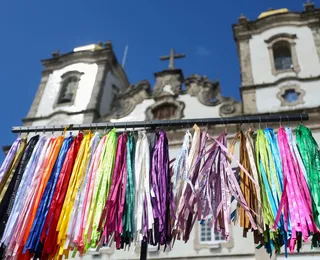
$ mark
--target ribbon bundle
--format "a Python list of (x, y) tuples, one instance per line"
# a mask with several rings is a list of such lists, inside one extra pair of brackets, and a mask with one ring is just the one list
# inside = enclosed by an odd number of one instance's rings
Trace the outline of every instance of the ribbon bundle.
[[(193, 136), (188, 130), (185, 134), (182, 147), (176, 159), (170, 161), (168, 140), (164, 130), (157, 130), (151, 140), (145, 131), (140, 131), (136, 141), (133, 134), (125, 132), (117, 136), (115, 128), (106, 135), (90, 134), (65, 137), (34, 136), (28, 140), (19, 137), (13, 144), (0, 169), (1, 255), (8, 259), (29, 259), (34, 256), (45, 259), (68, 257), (70, 251), (83, 255), (90, 249), (110, 245), (114, 241), (118, 250), (143, 242), (170, 250), (176, 240), (188, 241), (194, 225), (197, 221), (209, 223), (216, 233), (220, 233), (227, 241), (230, 237), (230, 223), (239, 220), (245, 236), (252, 229), (256, 244), (265, 247), (270, 254), (274, 251), (279, 252), (282, 246), (292, 252), (311, 236), (313, 245), (318, 247), (320, 222), (320, 190), (319, 185), (320, 155), (318, 146), (309, 129), (301, 124), (296, 130), (296, 140), (290, 128), (281, 127), (276, 135), (271, 128), (257, 130), (256, 136), (250, 128), (245, 134), (240, 130), (227, 150), (227, 135), (224, 131), (215, 139), (195, 125)], [(239, 158), (235, 158), (234, 153), (237, 141), (239, 144)]]

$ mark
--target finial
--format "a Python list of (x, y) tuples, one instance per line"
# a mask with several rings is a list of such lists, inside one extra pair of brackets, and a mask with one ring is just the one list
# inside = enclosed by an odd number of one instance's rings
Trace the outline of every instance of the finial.
[(104, 47), (108, 49), (112, 49), (112, 43), (109, 39), (108, 41), (104, 43)]
[(246, 24), (248, 21), (249, 20), (245, 17), (247, 16), (245, 16), (241, 13), (240, 17), (238, 19), (239, 23), (242, 24)]
[(311, 11), (313, 11), (315, 8), (314, 2), (313, 4), (310, 0), (307, 0), (305, 4), (304, 5), (304, 9), (306, 12)]
[(109, 45), (113, 45), (112, 44), (111, 40), (108, 40), (105, 44), (105, 46)]
[(56, 51), (52, 53), (52, 57), (54, 58), (58, 58), (60, 55), (60, 50), (59, 49), (57, 50)]

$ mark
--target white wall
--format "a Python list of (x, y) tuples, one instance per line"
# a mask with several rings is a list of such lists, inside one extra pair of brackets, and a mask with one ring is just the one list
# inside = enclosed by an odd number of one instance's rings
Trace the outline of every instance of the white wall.
[(292, 72), (288, 73), (282, 73), (276, 76), (272, 74), (270, 58), (266, 40), (275, 35), (282, 33), (295, 34), (297, 35), (296, 42), (296, 49), (298, 61), (301, 70), (298, 74), (298, 77), (308, 77), (320, 75), (320, 65), (312, 32), (310, 28), (306, 26), (305, 27), (289, 26), (284, 26), (280, 27), (274, 28), (265, 31), (258, 35), (253, 35), (249, 43), (250, 45), (252, 69), (254, 84), (272, 83), (283, 77), (296, 76), (296, 73)]
[(112, 91), (112, 85), (115, 85), (118, 89), (120, 91), (122, 84), (117, 77), (114, 76), (111, 71), (109, 71), (106, 76), (106, 77), (103, 88), (102, 94), (99, 111), (101, 116), (103, 116), (109, 111), (111, 103), (112, 102), (114, 93)]
[(84, 115), (83, 114), (69, 115), (62, 114), (58, 114), (48, 119), (45, 119), (33, 121), (32, 125), (35, 126), (43, 126), (52, 125), (56, 126), (68, 124), (82, 124), (84, 119)]
[[(300, 82), (293, 80), (283, 82), (276, 86), (258, 89), (256, 89), (256, 102), (258, 113), (265, 113), (283, 111), (300, 109), (301, 108), (309, 108), (316, 107), (320, 106), (320, 97), (319, 93), (320, 89), (320, 81), (304, 82)], [(277, 94), (280, 92), (280, 88), (284, 86), (292, 86), (297, 84), (301, 89), (305, 91), (305, 95), (303, 99), (305, 101), (304, 104), (299, 104), (295, 106), (281, 106), (281, 101), (277, 98)]]
[[(94, 85), (98, 67), (97, 64), (93, 64), (77, 63), (78, 64), (73, 64), (63, 68), (55, 71), (50, 75), (42, 97), (36, 115), (36, 117), (48, 116), (54, 112), (61, 110), (69, 112), (76, 112), (81, 111), (86, 109), (89, 103)], [(78, 71), (84, 73), (81, 77), (76, 94), (75, 100), (73, 105), (61, 105), (54, 107), (56, 101), (59, 94), (60, 88), (61, 76), (70, 71)], [(71, 123), (75, 123), (70, 121), (69, 121)]]
[(211, 118), (219, 117), (219, 109), (221, 105), (213, 106), (207, 106), (200, 103), (196, 96), (191, 96), (188, 94), (184, 94), (186, 95), (180, 95), (177, 100), (182, 101), (185, 103), (184, 116), (185, 119), (200, 118), (207, 118), (213, 117)]
[(136, 121), (145, 121), (146, 119), (146, 109), (150, 106), (156, 102), (152, 99), (146, 99), (141, 103), (137, 105), (136, 106), (134, 110), (128, 115), (122, 118), (117, 119), (113, 119), (109, 120), (112, 122), (117, 122)]

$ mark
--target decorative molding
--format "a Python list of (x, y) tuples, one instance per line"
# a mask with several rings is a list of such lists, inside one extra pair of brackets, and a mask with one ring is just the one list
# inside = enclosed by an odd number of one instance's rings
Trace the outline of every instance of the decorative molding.
[(103, 115), (98, 121), (109, 121), (112, 119), (117, 119), (122, 118), (130, 114), (135, 108), (137, 104), (139, 104), (145, 100), (153, 98), (155, 103), (145, 110), (147, 120), (153, 120), (154, 116), (153, 111), (160, 106), (167, 104), (172, 105), (176, 107), (175, 115), (169, 119), (180, 119), (184, 117), (183, 111), (185, 107), (184, 103), (176, 100), (179, 94), (188, 94), (192, 96), (196, 96), (199, 101), (204, 105), (209, 106), (214, 106), (221, 105), (220, 110), (220, 116), (233, 116), (242, 114), (242, 104), (229, 97), (225, 97), (221, 96), (219, 83), (218, 81), (212, 82), (206, 77), (201, 77), (198, 75), (192, 75), (185, 80), (186, 90), (182, 92), (180, 89), (182, 84), (180, 70), (167, 70), (155, 74), (156, 78), (156, 82), (153, 93), (151, 93), (151, 88), (148, 81), (142, 81), (131, 87), (126, 92), (115, 93), (111, 107), (113, 108), (107, 115)]
[(211, 82), (207, 77), (201, 77), (195, 74), (190, 76), (185, 80), (185, 84), (187, 89), (186, 92), (192, 96), (196, 96), (200, 103), (207, 106), (216, 106), (221, 104), (220, 111), (220, 116), (233, 116), (237, 115), (242, 114), (242, 107), (241, 103), (234, 100), (233, 98), (221, 96), (220, 90), (220, 86), (218, 81)]
[(312, 27), (314, 28), (311, 28), (313, 36), (314, 42), (317, 52), (319, 63), (320, 61), (320, 33), (318, 28), (316, 27)]
[(268, 44), (272, 44), (276, 42), (277, 41), (279, 41), (279, 39), (289, 39), (293, 40), (297, 38), (297, 35), (296, 34), (280, 33), (281, 34), (274, 35), (264, 41)]
[(266, 88), (272, 86), (276, 86), (283, 82), (288, 81), (289, 81), (308, 82), (318, 80), (320, 80), (320, 76), (302, 78), (300, 77), (294, 76), (284, 77), (279, 79), (272, 83), (267, 83), (252, 85), (241, 86), (240, 89), (242, 93), (244, 90), (255, 89)]
[(155, 103), (147, 108), (146, 113), (146, 119), (149, 120), (155, 120), (153, 111), (157, 108), (164, 105), (174, 105), (176, 108), (175, 115), (167, 119), (172, 119), (172, 120), (176, 119), (180, 119), (184, 117), (183, 111), (184, 111), (185, 106), (184, 102), (175, 100), (175, 99), (173, 96), (169, 97), (170, 96), (166, 96), (162, 98), (157, 100), (156, 103)]
[[(180, 94), (182, 85), (184, 79), (183, 75), (182, 70), (178, 69), (168, 69), (163, 71), (155, 73), (154, 73), (156, 80), (156, 84), (155, 82), (153, 96), (156, 98), (164, 96), (172, 96), (172, 95), (176, 96)], [(170, 89), (165, 87), (170, 86)]]
[(90, 113), (99, 114), (99, 112), (95, 109), (86, 109), (88, 110), (84, 110), (73, 112), (68, 112), (63, 110), (59, 110), (54, 112), (47, 116), (33, 117), (27, 117), (22, 119), (23, 123), (26, 124), (30, 122), (41, 120), (46, 120), (51, 118), (57, 115), (62, 114), (69, 116), (74, 115), (82, 114), (86, 114)]
[(207, 106), (215, 106), (220, 105), (223, 99), (220, 94), (220, 85), (218, 81), (211, 82), (210, 79), (205, 76), (202, 77), (196, 74), (190, 76), (185, 79), (184, 83), (186, 87), (186, 91), (189, 95), (194, 96), (196, 96), (200, 103)]
[(108, 60), (112, 66), (118, 64), (111, 42), (106, 43), (104, 48), (91, 51), (91, 50), (76, 52), (71, 52), (59, 55), (52, 58), (48, 59), (41, 60), (42, 64), (45, 68), (45, 70), (57, 70), (67, 66), (71, 64), (80, 63), (106, 63)]
[(311, 26), (309, 27), (315, 26), (319, 27), (320, 15), (320, 9), (314, 9), (310, 11), (298, 12), (290, 12), (278, 14), (267, 16), (263, 18), (252, 21), (248, 21), (247, 23), (239, 23), (233, 25), (233, 30), (235, 41), (237, 42), (242, 40), (251, 38), (255, 34), (259, 34), (264, 31), (273, 28), (281, 26), (289, 25), (296, 26)]
[(219, 112), (221, 117), (228, 117), (240, 115), (243, 113), (242, 108), (242, 103), (237, 101), (232, 98), (227, 97), (223, 97), (222, 105), (220, 108)]
[(76, 76), (80, 78), (83, 74), (84, 76), (84, 72), (79, 72), (81, 71), (72, 70), (74, 71), (69, 71), (65, 73), (60, 77), (63, 79), (64, 79), (70, 76)]
[[(281, 106), (295, 106), (300, 104), (304, 104), (304, 97), (306, 93), (306, 92), (297, 85), (288, 85), (281, 87), (279, 93), (278, 92), (277, 97), (281, 102)], [(285, 94), (287, 90), (292, 90), (291, 89), (296, 90), (294, 91), (298, 94), (298, 98), (297, 101), (291, 102), (286, 101), (284, 97), (283, 97)]]
[(150, 97), (151, 88), (150, 84), (146, 79), (130, 87), (125, 91), (118, 94), (114, 93), (113, 101), (111, 106), (111, 110), (109, 111), (107, 115), (103, 115), (98, 121), (102, 122), (109, 121), (112, 119), (117, 119), (122, 118), (128, 115), (133, 111), (137, 104), (142, 103), (145, 99), (149, 99)]

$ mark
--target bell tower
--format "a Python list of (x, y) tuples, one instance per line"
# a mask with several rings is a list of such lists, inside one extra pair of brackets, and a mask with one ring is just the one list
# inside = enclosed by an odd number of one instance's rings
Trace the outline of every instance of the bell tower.
[(121, 66), (118, 62), (114, 53), (111, 42), (107, 42), (78, 47), (69, 53), (62, 54), (58, 51), (52, 54), (52, 58), (41, 60), (44, 67), (40, 84), (29, 112), (23, 120), (24, 125), (36, 125), (73, 124), (91, 123), (98, 119), (109, 111), (114, 95), (114, 91), (124, 91), (129, 85), (127, 77)]
[(243, 112), (246, 114), (262, 114), (303, 110), (310, 110), (320, 106), (320, 100), (318, 97), (320, 81), (320, 9), (315, 8), (314, 4), (307, 2), (302, 12), (292, 12), (285, 8), (277, 10), (271, 10), (261, 13), (259, 17), (253, 21), (249, 21), (245, 16), (241, 15), (237, 24), (233, 25), (234, 38), (237, 45), (240, 64), (241, 78), (241, 84), (240, 88), (243, 101)]

